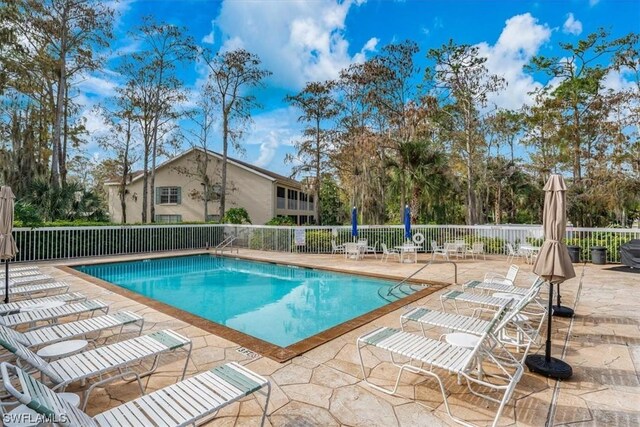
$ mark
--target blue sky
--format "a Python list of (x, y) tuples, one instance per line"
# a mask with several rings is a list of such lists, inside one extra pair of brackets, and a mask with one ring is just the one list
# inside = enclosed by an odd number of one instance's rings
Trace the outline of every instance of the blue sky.
[[(423, 68), (426, 64), (425, 55), (428, 49), (438, 47), (452, 39), (456, 42), (477, 45), (488, 60), (487, 65), (491, 72), (503, 75), (508, 83), (508, 90), (491, 100), (499, 106), (514, 108), (531, 101), (526, 93), (541, 83), (524, 72), (523, 67), (535, 54), (562, 56), (558, 42), (574, 42), (601, 27), (608, 29), (616, 37), (640, 31), (640, 0), (556, 0), (552, 1), (482, 0), (403, 0), (297, 0), (122, 0), (115, 5), (119, 13), (112, 53), (105, 72), (88, 76), (81, 84), (79, 102), (84, 103), (88, 129), (96, 136), (104, 128), (95, 115), (90, 112), (91, 106), (114, 93), (114, 89), (120, 80), (114, 70), (120, 54), (138, 48), (126, 34), (140, 23), (141, 16), (152, 15), (158, 20), (186, 27), (196, 41), (215, 50), (242, 47), (260, 56), (264, 66), (274, 73), (266, 82), (267, 87), (257, 94), (264, 108), (253, 113), (254, 123), (243, 141), (245, 149), (243, 160), (288, 175), (291, 167), (282, 161), (286, 154), (293, 151), (292, 143), (300, 136), (299, 112), (283, 102), (284, 95), (297, 93), (307, 81), (335, 78), (340, 70), (354, 62), (361, 62), (389, 43), (410, 39), (416, 41), (422, 50), (415, 59)], [(197, 82), (203, 80), (200, 70), (194, 65), (179, 71), (188, 89), (197, 93)], [(629, 84), (624, 75), (611, 74), (606, 81), (610, 87), (619, 88)], [(91, 142), (87, 148), (89, 156), (103, 159), (105, 155)], [(219, 132), (215, 132), (213, 149), (220, 151)]]

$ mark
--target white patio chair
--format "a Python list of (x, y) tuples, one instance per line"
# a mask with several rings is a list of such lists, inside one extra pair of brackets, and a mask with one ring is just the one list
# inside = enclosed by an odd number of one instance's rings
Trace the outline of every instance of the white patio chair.
[(433, 261), (437, 255), (442, 256), (444, 259), (449, 260), (449, 256), (448, 253), (444, 250), (444, 246), (438, 246), (436, 241), (432, 239), (431, 243), (432, 255), (432, 259)]
[(483, 282), (486, 283), (493, 283), (506, 285), (515, 286), (515, 281), (519, 272), (519, 268), (516, 264), (511, 264), (505, 276), (496, 272), (489, 272), (485, 274)]
[(364, 251), (365, 254), (368, 254), (372, 253), (377, 260), (377, 250), (378, 242), (375, 242), (374, 245), (372, 245), (366, 246), (365, 250)]
[[(94, 388), (110, 383), (116, 380), (129, 378), (137, 381), (142, 395), (144, 391), (140, 378), (150, 375), (157, 369), (160, 356), (169, 352), (180, 349), (188, 353), (182, 373), (184, 379), (191, 352), (192, 345), (191, 340), (171, 330), (162, 330), (109, 345), (103, 346), (48, 362), (16, 340), (13, 336), (0, 329), (0, 345), (12, 353), (21, 361), (30, 365), (51, 381), (54, 391), (64, 391), (68, 385), (75, 383), (83, 383), (87, 380), (96, 379), (84, 392), (82, 408), (86, 407), (89, 396)], [(134, 365), (141, 365), (149, 359), (153, 359), (152, 367), (141, 373), (133, 369)]]
[[(464, 379), (470, 392), (475, 395), (496, 403), (498, 407), (492, 425), (496, 426), (504, 407), (511, 397), (515, 388), (523, 373), (523, 367), (511, 353), (505, 350), (497, 337), (500, 328), (505, 326), (504, 319), (508, 309), (506, 302), (495, 314), (492, 319), (486, 326), (476, 345), (472, 348), (459, 347), (451, 344), (389, 327), (381, 327), (359, 337), (356, 341), (363, 379), (371, 387), (388, 394), (395, 394), (399, 387), (402, 374), (406, 371), (416, 374), (422, 374), (436, 379), (443, 397), (446, 411), (453, 420), (464, 425), (471, 424), (454, 416), (449, 409), (447, 392), (441, 378), (451, 373), (456, 374), (459, 380)], [(388, 389), (371, 382), (367, 376), (361, 349), (368, 346), (389, 352), (392, 363), (400, 369), (393, 387)], [(488, 362), (498, 370), (498, 374), (483, 376), (483, 362)], [(500, 399), (477, 390), (476, 385), (503, 394)], [(408, 361), (401, 363), (395, 360), (403, 357)], [(442, 371), (442, 376), (437, 371)]]
[(482, 242), (476, 242), (472, 243), (471, 247), (466, 249), (466, 253), (469, 254), (475, 261), (477, 258), (477, 256), (482, 255), (484, 260), (486, 260), (486, 254), (484, 250), (484, 243)]
[(512, 244), (511, 243), (507, 243), (505, 244), (507, 251), (507, 262), (509, 263), (513, 262), (516, 258), (523, 258), (524, 256), (520, 251), (516, 250)]
[(461, 254), (458, 243), (453, 242), (448, 242), (444, 244), (443, 250), (447, 255), (447, 259), (449, 260), (455, 254), (456, 258), (460, 258)]
[[(37, 272), (34, 274), (40, 274), (40, 272), (39, 267), (35, 266), (10, 266), (9, 271), (10, 276), (15, 273), (22, 272)], [(1, 276), (4, 277), (5, 272), (4, 268), (0, 273)]]
[(56, 280), (52, 276), (44, 274), (39, 274), (27, 276), (16, 277), (12, 277), (10, 272), (9, 277), (9, 286), (18, 286), (31, 285), (41, 283), (53, 282)]
[(382, 253), (381, 260), (386, 262), (390, 256), (396, 257), (399, 261), (400, 257), (400, 252), (395, 249), (389, 250), (386, 244), (385, 243), (381, 243)]
[(337, 254), (343, 254), (345, 250), (345, 249), (344, 245), (337, 245), (335, 240), (333, 240), (331, 241), (332, 249), (332, 255)]
[(0, 325), (0, 330), (20, 343), (29, 348), (53, 344), (58, 342), (80, 337), (85, 337), (91, 334), (100, 334), (101, 332), (113, 329), (118, 329), (118, 337), (122, 334), (125, 326), (133, 325), (137, 330), (137, 336), (141, 334), (144, 324), (144, 318), (130, 311), (122, 311), (114, 314), (95, 317), (62, 324), (57, 324), (23, 332), (20, 332), (4, 326)]
[(18, 301), (0, 304), (0, 315), (5, 315), (19, 312), (23, 309), (27, 309), (46, 304), (50, 302), (55, 302), (59, 301), (68, 303), (86, 300), (86, 296), (78, 292), (71, 293), (68, 293), (44, 297), (41, 298), (25, 299)]
[[(271, 386), (268, 380), (237, 363), (230, 362), (161, 389), (91, 417), (81, 410), (62, 399), (52, 390), (21, 369), (8, 363), (1, 363), (0, 368), (5, 389), (22, 404), (26, 405), (45, 417), (66, 420), (64, 425), (76, 427), (127, 426), (133, 427), (159, 425), (171, 427), (194, 425), (213, 415), (224, 407), (266, 387), (266, 399), (262, 416), (261, 427), (265, 422), (271, 391)], [(17, 382), (11, 380), (17, 377)]]

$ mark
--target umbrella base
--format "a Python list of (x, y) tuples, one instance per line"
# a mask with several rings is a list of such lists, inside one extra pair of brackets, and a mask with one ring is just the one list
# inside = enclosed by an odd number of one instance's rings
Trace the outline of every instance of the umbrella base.
[(531, 355), (526, 358), (525, 363), (531, 372), (537, 373), (550, 378), (561, 380), (569, 379), (572, 375), (572, 367), (564, 361), (551, 357), (549, 362), (546, 361), (545, 355)]
[(564, 306), (554, 305), (552, 309), (553, 315), (559, 317), (561, 317), (570, 318), (574, 316), (574, 310), (568, 307)]

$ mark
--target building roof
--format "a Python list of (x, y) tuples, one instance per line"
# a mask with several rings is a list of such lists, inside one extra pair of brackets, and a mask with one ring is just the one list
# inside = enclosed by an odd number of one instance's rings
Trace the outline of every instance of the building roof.
[[(298, 181), (290, 178), (240, 160), (229, 157), (227, 157), (227, 162), (267, 179), (298, 188), (302, 187), (302, 184)], [(156, 171), (165, 167), (195, 151), (205, 152), (206, 151), (199, 147), (194, 147), (174, 157), (167, 160), (156, 167)], [(137, 181), (143, 178), (143, 174), (142, 171), (137, 171), (132, 173), (133, 177), (129, 183)], [(207, 149), (206, 153), (215, 157), (221, 160), (223, 156), (219, 153)], [(104, 184), (106, 185), (120, 185), (116, 177), (112, 180)]]

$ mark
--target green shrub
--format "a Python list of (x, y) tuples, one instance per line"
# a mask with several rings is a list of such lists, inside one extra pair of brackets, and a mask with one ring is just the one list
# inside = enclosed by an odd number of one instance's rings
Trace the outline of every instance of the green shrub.
[(228, 224), (252, 224), (248, 213), (245, 208), (240, 207), (238, 208), (232, 208), (227, 210), (224, 216), (221, 221), (221, 223)]
[(295, 226), (296, 224), (290, 217), (286, 216), (277, 216), (270, 219), (267, 223), (266, 221), (265, 225), (272, 226)]

